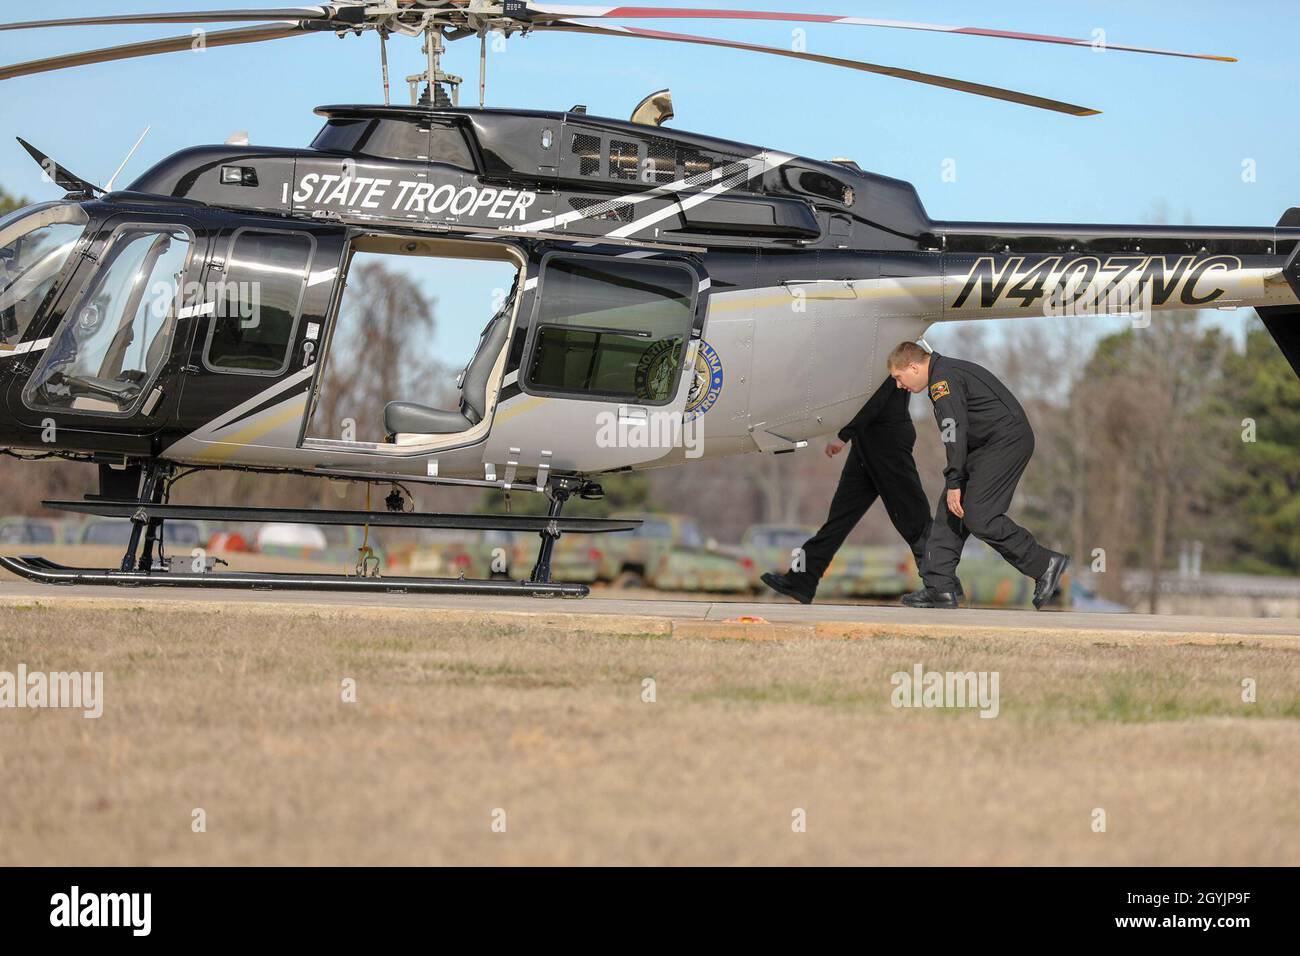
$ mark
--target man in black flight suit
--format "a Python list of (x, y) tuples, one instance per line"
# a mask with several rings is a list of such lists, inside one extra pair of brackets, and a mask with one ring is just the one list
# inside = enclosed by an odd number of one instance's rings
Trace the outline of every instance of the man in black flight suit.
[(939, 501), (922, 568), (923, 589), (902, 598), (907, 607), (958, 607), (960, 586), (955, 574), (967, 536), (971, 533), (988, 544), (1018, 570), (1036, 580), (1033, 604), (1039, 610), (1054, 597), (1070, 559), (1045, 548), (1006, 514), (1019, 481), (1034, 451), (1034, 436), (1024, 410), (1016, 398), (990, 371), (976, 364), (927, 352), (914, 342), (904, 342), (891, 353), (888, 366), (898, 388), (915, 394), (927, 389), (946, 449), (945, 492)]
[(889, 377), (824, 451), (829, 458), (841, 453), (848, 442), (852, 444), (824, 526), (802, 546), (803, 567), (783, 574), (765, 573), (761, 580), (771, 588), (806, 605), (812, 603), (818, 586), (834, 556), (854, 527), (879, 497), (883, 499), (893, 524), (910, 546), (920, 567), (930, 523), (929, 508), (912, 454), (916, 433), (908, 411), (910, 395), (900, 391)]

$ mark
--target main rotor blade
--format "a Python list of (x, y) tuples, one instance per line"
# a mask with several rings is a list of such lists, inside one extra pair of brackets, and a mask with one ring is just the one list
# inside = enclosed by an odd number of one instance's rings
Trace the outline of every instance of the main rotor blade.
[(327, 19), (332, 15), (331, 11), (321, 6), (291, 8), (234, 10), (122, 15), (21, 22), (0, 25), (0, 31), (6, 31), (47, 27), (138, 24), (205, 23), (298, 20)]
[[(22, 63), (0, 68), (0, 80), (53, 71), (84, 65), (194, 49), (199, 38), (192, 35), (155, 40), (65, 55)], [(274, 24), (223, 31), (208, 32), (202, 35), (202, 46), (213, 47), (253, 43), (308, 34), (299, 24), (289, 21)]]
[(850, 25), (970, 35), (1087, 47), (1095, 46), (1110, 50), (1230, 62), (1237, 62), (1235, 57), (1192, 53), (1097, 42), (1093, 40), (992, 29), (822, 14), (718, 9), (627, 6), (604, 7), (551, 4), (530, 4), (528, 9), (536, 23), (541, 15), (541, 23), (552, 17), (572, 19), (705, 19), (754, 20)]
[(822, 63), (892, 77), (1066, 114), (1078, 116), (1098, 115), (1098, 110), (1019, 92), (942, 76), (864, 62), (737, 41), (619, 26), (598, 26), (562, 20), (558, 20), (545, 28), (569, 32), (662, 40), (739, 49)]

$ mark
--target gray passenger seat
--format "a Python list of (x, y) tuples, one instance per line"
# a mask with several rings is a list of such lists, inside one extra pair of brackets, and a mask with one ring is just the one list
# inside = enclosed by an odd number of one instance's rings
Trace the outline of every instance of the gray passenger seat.
[(482, 421), (486, 411), (486, 392), (493, 367), (509, 335), (513, 312), (509, 299), (506, 306), (491, 321), (481, 336), (478, 349), (462, 376), (460, 384), (461, 398), (459, 410), (443, 410), (409, 402), (392, 402), (386, 405), (384, 415), (385, 432), (391, 436), (399, 434), (452, 434), (467, 430)]

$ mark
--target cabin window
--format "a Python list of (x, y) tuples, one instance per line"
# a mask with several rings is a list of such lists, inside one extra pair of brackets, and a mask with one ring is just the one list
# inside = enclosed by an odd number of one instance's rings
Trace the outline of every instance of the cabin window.
[(356, 145), (356, 152), (364, 156), (413, 162), (427, 160), (430, 140), (430, 126), (426, 123), (386, 120), (374, 120)]
[(215, 309), (209, 321), (204, 363), (214, 371), (275, 375), (286, 367), (314, 250), (314, 241), (309, 235), (248, 229), (237, 232), (232, 240), (224, 271), (210, 281), (209, 298)]
[(534, 325), (536, 330), (526, 381), (532, 391), (569, 394), (658, 405), (670, 403), (676, 393), (685, 348), (695, 313), (696, 278), (690, 270), (678, 265), (645, 261), (556, 256), (547, 260), (542, 274)]
[(852, 190), (841, 181), (819, 172), (804, 170), (791, 170), (797, 191), (845, 205), (851, 205)]
[(58, 284), (57, 280), (74, 247), (83, 234), (88, 218), (78, 205), (53, 203), (19, 212), (0, 220), (0, 345), (15, 346), (21, 341), (32, 321), (44, 309)]
[(134, 225), (121, 228), (112, 238), (92, 282), (66, 316), (23, 396), (29, 406), (94, 414), (130, 414), (143, 399), (150, 384), (168, 358), (193, 240), (191, 233), (182, 227)]
[(413, 162), (425, 161), (450, 165), (472, 171), (475, 167), (469, 146), (462, 132), (456, 128), (406, 120), (351, 118), (331, 118), (312, 143), (313, 149), (341, 152), (383, 159)]
[(434, 126), (431, 132), (429, 162), (446, 164), (472, 171), (476, 169), (469, 146), (462, 132), (457, 129)]

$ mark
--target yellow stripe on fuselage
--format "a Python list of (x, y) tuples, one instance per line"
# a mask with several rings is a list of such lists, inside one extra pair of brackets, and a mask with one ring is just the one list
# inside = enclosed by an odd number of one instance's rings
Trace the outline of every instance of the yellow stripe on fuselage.
[(226, 461), (232, 458), (240, 448), (254, 444), (269, 433), (295, 419), (300, 419), (304, 413), (307, 397), (305, 393), (294, 399), (280, 412), (244, 427), (206, 449), (196, 460), (201, 461)]

